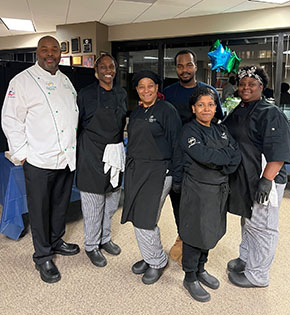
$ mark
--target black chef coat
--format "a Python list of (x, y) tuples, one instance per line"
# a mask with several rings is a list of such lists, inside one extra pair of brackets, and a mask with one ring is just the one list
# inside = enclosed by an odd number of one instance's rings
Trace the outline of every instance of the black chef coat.
[(181, 143), (184, 154), (184, 174), (180, 206), (180, 222), (179, 233), (182, 240), (186, 243), (192, 246), (204, 249), (208, 249), (213, 248), (221, 237), (225, 234), (226, 228), (226, 216), (227, 210), (226, 203), (229, 191), (228, 178), (228, 174), (234, 172), (240, 163), (241, 157), (240, 152), (236, 143), (229, 133), (226, 127), (222, 125), (211, 123), (210, 128), (199, 123), (195, 119), (184, 126), (181, 139)]
[(182, 173), (182, 158), (178, 143), (181, 129), (181, 121), (175, 108), (167, 102), (162, 100), (157, 100), (156, 103), (148, 108), (140, 107), (136, 108), (132, 113), (129, 120), (127, 154), (125, 176), (125, 190), (124, 203), (121, 224), (129, 221), (133, 222), (134, 226), (145, 229), (152, 229), (155, 227), (164, 180), (166, 175), (173, 177), (173, 181), (177, 183), (181, 183)]
[[(267, 162), (282, 161), (289, 163), (290, 159), (290, 130), (288, 121), (286, 116), (280, 111), (278, 107), (268, 102), (264, 98), (248, 103), (242, 102), (225, 118), (224, 123), (228, 128), (230, 132), (239, 144), (242, 156), (242, 161), (236, 172), (230, 176), (230, 184), (232, 193), (229, 199), (229, 212), (250, 218), (255, 195), (262, 170), (262, 154), (264, 154)], [(287, 183), (287, 175), (283, 167), (274, 180), (279, 183)]]
[[(82, 191), (100, 194), (111, 192), (114, 189), (110, 183), (110, 170), (104, 175), (104, 163), (102, 160), (104, 151), (107, 144), (118, 143), (123, 141), (123, 132), (125, 124), (126, 114), (126, 93), (124, 89), (114, 86), (112, 90), (108, 91), (99, 86), (98, 81), (81, 90), (78, 95), (78, 103), (80, 114), (79, 120), (77, 160), (77, 172), (76, 183), (78, 188)], [(118, 188), (121, 184), (122, 176), (120, 176)]]

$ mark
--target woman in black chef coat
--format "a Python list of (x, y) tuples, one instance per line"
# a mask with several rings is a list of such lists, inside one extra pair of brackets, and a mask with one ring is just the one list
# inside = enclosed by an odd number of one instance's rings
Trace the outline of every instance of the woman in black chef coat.
[(241, 287), (266, 287), (269, 283), (269, 271), (273, 261), (278, 240), (278, 232), (279, 210), (287, 180), (286, 170), (283, 166), (284, 162), (290, 163), (290, 132), (289, 123), (286, 116), (280, 111), (278, 107), (266, 101), (262, 94), (268, 83), (268, 77), (263, 69), (255, 66), (247, 66), (240, 69), (237, 74), (238, 88), (238, 93), (241, 98), (240, 104), (230, 113), (224, 122), (233, 136), (239, 144), (242, 156), (242, 161), (236, 172), (230, 176), (231, 195), (229, 199), (229, 211), (243, 217), (242, 236), (238, 258), (229, 261), (227, 267), (230, 272), (228, 276), (230, 281), (235, 285)]
[(170, 190), (172, 185), (174, 189), (180, 189), (182, 170), (181, 152), (178, 148), (178, 143), (181, 127), (181, 121), (175, 108), (169, 103), (157, 97), (158, 93), (159, 78), (153, 71), (141, 71), (133, 76), (133, 84), (136, 89), (140, 99), (139, 106), (131, 113), (128, 128), (128, 140), (125, 179), (125, 192), (122, 219), (122, 223), (129, 221), (133, 223), (138, 245), (143, 259), (132, 266), (133, 274), (143, 274), (142, 280), (144, 284), (152, 284), (158, 280), (167, 264), (168, 258), (162, 247), (159, 228), (157, 225), (162, 207), (166, 197)]
[(78, 95), (79, 116), (77, 166), (77, 172), (76, 183), (81, 193), (81, 201), (84, 220), (85, 248), (85, 252), (93, 264), (99, 267), (105, 266), (107, 262), (100, 249), (104, 249), (107, 252), (113, 255), (118, 255), (121, 251), (120, 247), (111, 241), (111, 219), (118, 207), (120, 196), (120, 188), (125, 161), (125, 156), (123, 142), (123, 132), (125, 124), (126, 110), (126, 93), (124, 89), (113, 85), (113, 81), (116, 73), (116, 63), (113, 57), (108, 54), (103, 54), (97, 60), (95, 64), (95, 73), (98, 80), (80, 91)]
[(182, 265), (185, 272), (184, 285), (194, 299), (206, 303), (210, 298), (210, 294), (202, 287), (200, 283), (216, 290), (219, 286), (219, 280), (208, 273), (204, 268), (208, 255), (209, 249), (214, 248), (217, 243), (226, 232), (226, 216), (227, 210), (226, 203), (229, 191), (228, 174), (234, 172), (240, 162), (241, 156), (237, 145), (225, 126), (213, 122), (216, 109), (216, 95), (210, 88), (198, 88), (191, 97), (190, 102), (195, 118), (183, 127), (181, 140), (181, 144), (184, 154), (184, 172), (180, 208), (180, 236), (183, 242), (183, 248)]

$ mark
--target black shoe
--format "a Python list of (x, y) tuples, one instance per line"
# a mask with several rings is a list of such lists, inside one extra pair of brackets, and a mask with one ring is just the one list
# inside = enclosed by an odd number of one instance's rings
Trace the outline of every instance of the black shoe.
[(136, 262), (132, 267), (132, 272), (135, 274), (141, 274), (145, 273), (145, 272), (149, 267), (149, 265), (143, 260)]
[(103, 267), (107, 265), (107, 261), (105, 257), (103, 255), (99, 249), (95, 249), (91, 251), (85, 251), (87, 255), (90, 259), (93, 264), (98, 267)]
[(152, 284), (158, 281), (161, 276), (162, 275), (164, 270), (166, 266), (162, 268), (156, 269), (152, 268), (149, 266), (145, 272), (142, 278), (142, 282), (145, 284)]
[(100, 248), (105, 250), (107, 252), (112, 255), (119, 255), (121, 253), (121, 249), (118, 245), (114, 243), (111, 240), (106, 243), (100, 245)]
[(40, 272), (41, 279), (45, 282), (50, 283), (54, 283), (60, 280), (61, 278), (61, 276), (56, 266), (52, 260), (49, 260), (41, 264), (35, 264), (35, 268)]
[(63, 243), (59, 246), (53, 249), (54, 253), (57, 254), (63, 255), (67, 256), (74, 255), (78, 254), (80, 251), (80, 249), (78, 245), (77, 244), (73, 244), (67, 243), (63, 241)]
[(239, 258), (235, 258), (237, 259), (230, 260), (227, 265), (227, 270), (231, 272), (243, 272), (245, 269), (246, 263)]
[(205, 271), (201, 273), (197, 273), (197, 277), (200, 282), (208, 287), (212, 289), (218, 289), (218, 288), (220, 284), (218, 279), (211, 275), (206, 271)]
[(262, 287), (266, 287), (268, 285), (264, 286), (257, 286), (251, 283), (246, 277), (244, 273), (229, 272), (228, 277), (231, 283), (239, 287), (248, 288)]
[(184, 287), (185, 287), (188, 291), (193, 298), (198, 301), (202, 302), (206, 302), (210, 300), (210, 295), (200, 284), (198, 280), (197, 280), (193, 282), (187, 282), (185, 279), (183, 282)]

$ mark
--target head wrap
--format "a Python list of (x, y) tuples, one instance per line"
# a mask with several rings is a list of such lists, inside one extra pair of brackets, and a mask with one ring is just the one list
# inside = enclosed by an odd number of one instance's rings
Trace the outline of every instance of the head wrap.
[(140, 80), (144, 78), (148, 78), (152, 80), (155, 84), (160, 84), (161, 82), (161, 81), (158, 75), (152, 71), (148, 70), (144, 70), (139, 72), (135, 74), (134, 74), (132, 79), (133, 87), (135, 88), (137, 87)]
[(239, 81), (245, 77), (252, 77), (259, 81), (260, 83), (260, 84), (264, 85), (262, 78), (256, 73), (257, 68), (254, 66), (253, 66), (247, 70), (243, 68), (239, 70), (237, 75), (239, 79)]

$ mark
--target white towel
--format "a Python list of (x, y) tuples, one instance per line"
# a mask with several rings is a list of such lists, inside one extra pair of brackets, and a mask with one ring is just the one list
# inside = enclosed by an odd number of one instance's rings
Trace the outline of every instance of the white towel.
[(113, 144), (107, 144), (105, 148), (102, 161), (105, 163), (104, 167), (104, 171), (105, 175), (111, 168), (110, 177), (110, 182), (113, 187), (114, 188), (118, 186), (120, 172), (124, 172), (125, 168), (125, 152), (123, 142), (119, 142), (121, 143)]

